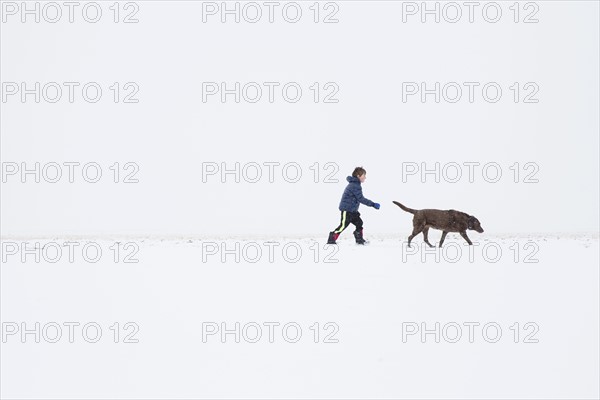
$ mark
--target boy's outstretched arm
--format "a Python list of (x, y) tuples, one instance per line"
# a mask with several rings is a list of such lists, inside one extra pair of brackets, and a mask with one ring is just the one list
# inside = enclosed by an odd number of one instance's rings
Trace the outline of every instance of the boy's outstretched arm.
[(370, 207), (375, 207), (373, 208), (379, 209), (379, 204), (372, 201), (364, 197), (362, 191), (362, 189), (363, 188), (359, 187), (353, 191), (356, 198), (360, 203)]

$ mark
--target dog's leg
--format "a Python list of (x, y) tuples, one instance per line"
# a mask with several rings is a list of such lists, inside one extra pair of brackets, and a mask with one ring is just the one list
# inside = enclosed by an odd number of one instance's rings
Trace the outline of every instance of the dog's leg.
[(439, 245), (440, 249), (442, 247), (443, 243), (448, 232), (447, 231), (443, 231)]
[(467, 242), (470, 246), (471, 245), (473, 244), (467, 235), (466, 231), (461, 231), (460, 234)]
[(429, 243), (428, 239), (428, 235), (429, 227), (425, 227), (423, 230), (423, 234), (425, 243), (430, 247), (435, 247)]
[(408, 241), (408, 247), (410, 247), (410, 244), (413, 238), (415, 237), (424, 230), (426, 225), (426, 221), (421, 217), (417, 215), (416, 214), (413, 218), (413, 231), (411, 235), (409, 236)]
[(411, 243), (412, 239), (420, 233), (424, 229), (421, 227), (415, 227), (413, 230), (412, 234), (408, 237), (408, 247), (411, 247)]

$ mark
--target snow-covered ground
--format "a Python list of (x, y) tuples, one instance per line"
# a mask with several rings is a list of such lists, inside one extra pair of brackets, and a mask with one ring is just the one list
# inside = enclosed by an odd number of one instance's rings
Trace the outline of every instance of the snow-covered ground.
[[(1, 293), (2, 333), (2, 397), (11, 398), (279, 398), (283, 397), (374, 398), (509, 398), (599, 398), (599, 239), (597, 234), (507, 235), (470, 234), (476, 246), (468, 249), (457, 234), (449, 234), (443, 249), (426, 250), (419, 235), (408, 250), (402, 236), (371, 237), (368, 247), (356, 246), (346, 231), (336, 247), (326, 246), (323, 237), (185, 238), (28, 238), (4, 237), (2, 243)], [(439, 241), (439, 232), (431, 231), (430, 241)], [(103, 253), (92, 263), (99, 248)]]

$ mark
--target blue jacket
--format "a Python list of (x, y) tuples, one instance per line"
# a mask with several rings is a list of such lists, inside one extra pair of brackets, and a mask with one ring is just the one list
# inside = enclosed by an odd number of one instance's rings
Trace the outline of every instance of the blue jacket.
[(362, 189), (360, 180), (357, 177), (349, 176), (346, 178), (349, 183), (345, 189), (340, 202), (339, 207), (339, 211), (358, 212), (359, 204), (361, 203), (367, 206), (373, 206), (374, 202), (370, 200), (365, 198), (362, 193)]

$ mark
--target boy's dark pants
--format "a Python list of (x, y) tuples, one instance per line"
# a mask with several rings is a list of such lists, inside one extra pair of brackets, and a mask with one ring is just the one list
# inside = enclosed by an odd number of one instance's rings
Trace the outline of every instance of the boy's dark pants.
[(337, 240), (338, 236), (351, 224), (354, 224), (356, 228), (354, 234), (358, 242), (360, 237), (361, 242), (363, 240), (362, 237), (363, 222), (358, 211), (357, 212), (341, 211), (341, 220), (340, 224), (330, 235), (330, 242)]

